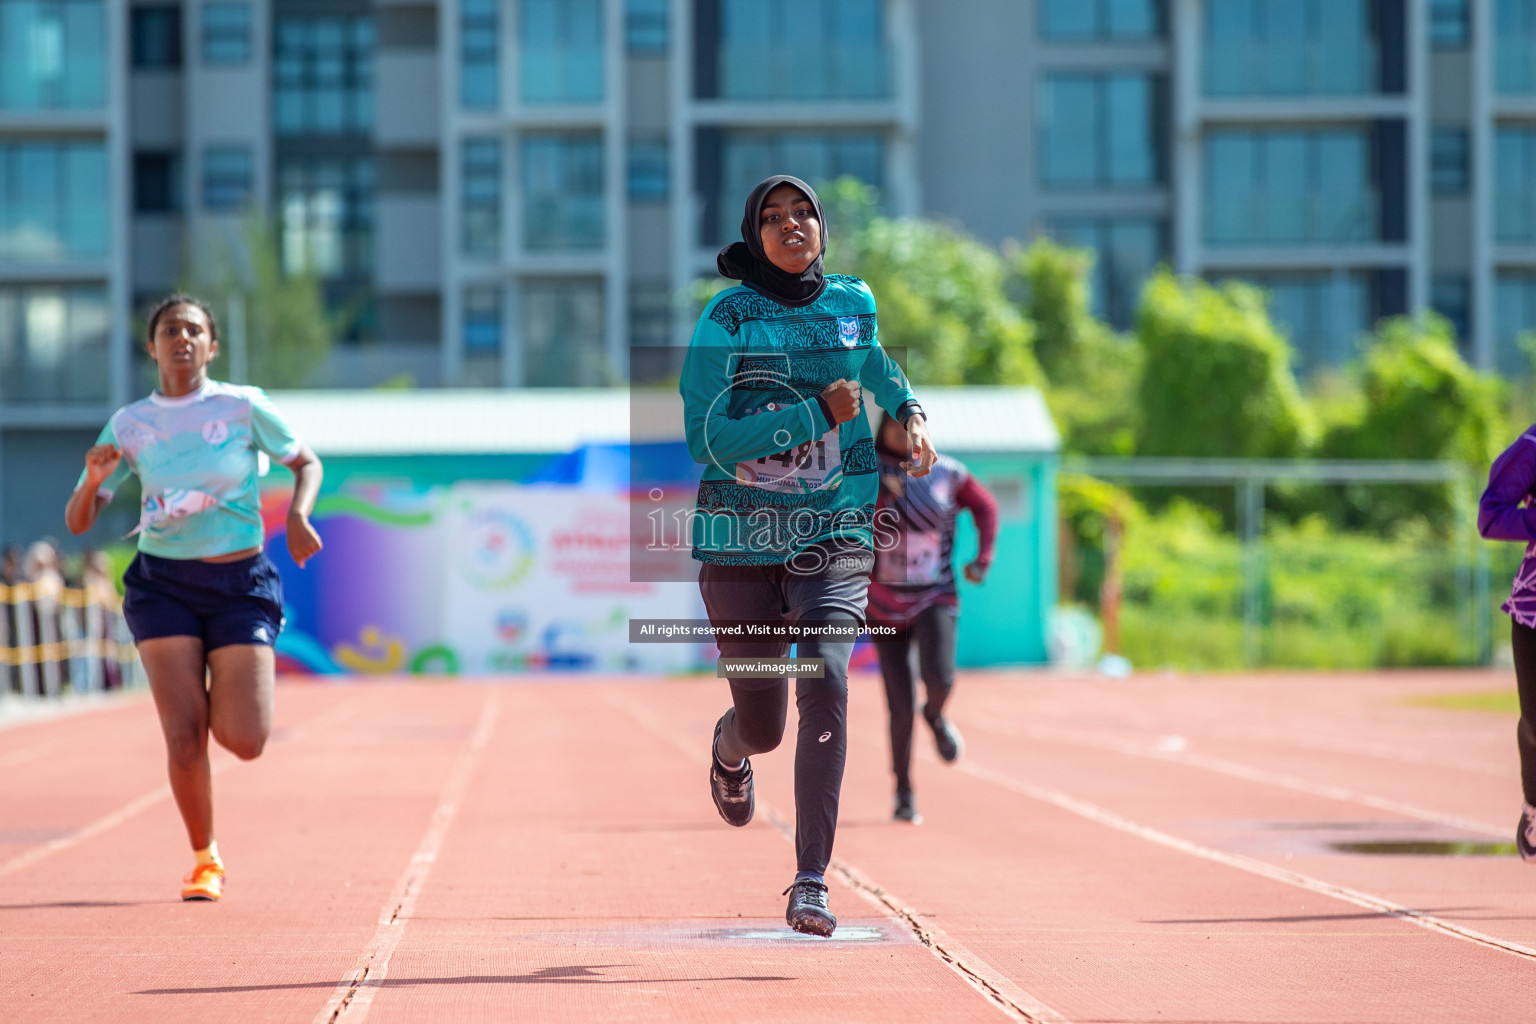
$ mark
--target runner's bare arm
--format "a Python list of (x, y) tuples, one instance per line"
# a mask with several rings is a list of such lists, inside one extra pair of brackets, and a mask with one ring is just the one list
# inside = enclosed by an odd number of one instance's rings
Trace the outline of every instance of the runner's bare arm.
[(287, 518), (286, 534), (289, 551), (296, 564), (303, 567), (308, 559), (322, 549), (323, 543), (309, 520), (316, 500), (323, 475), (323, 467), (317, 455), (306, 445), (301, 445), (299, 452), (284, 463), (293, 472), (295, 480), (294, 491)]
[(901, 464), (913, 478), (927, 476), (936, 461), (936, 453), (927, 429), (925, 416), (919, 412), (909, 416), (905, 425), (911, 450), (911, 460)]
[(108, 503), (108, 499), (97, 492), (100, 487), (117, 468), (121, 459), (121, 453), (115, 446), (108, 444), (97, 444), (86, 453), (86, 474), (70, 497), (66, 509), (66, 524), (72, 534), (79, 535), (92, 528), (101, 509)]

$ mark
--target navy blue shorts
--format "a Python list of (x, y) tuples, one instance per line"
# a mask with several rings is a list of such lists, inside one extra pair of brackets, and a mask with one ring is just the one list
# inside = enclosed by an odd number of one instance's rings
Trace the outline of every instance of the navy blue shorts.
[(282, 586), (279, 574), (263, 552), (236, 562), (218, 563), (163, 558), (139, 552), (125, 574), (124, 616), (136, 642), (171, 636), (192, 636), (202, 639), (205, 652), (230, 645), (274, 645), (284, 621)]

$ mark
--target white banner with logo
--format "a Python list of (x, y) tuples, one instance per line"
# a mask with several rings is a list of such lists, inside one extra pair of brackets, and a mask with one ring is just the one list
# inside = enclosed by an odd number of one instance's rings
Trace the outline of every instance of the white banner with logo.
[(700, 665), (704, 648), (696, 644), (629, 644), (629, 618), (698, 618), (704, 615), (696, 583), (634, 583), (629, 581), (629, 511), (626, 497), (561, 486), (458, 485), (450, 488), (443, 518), (446, 560), (440, 624), (444, 640), (457, 652), (461, 672), (467, 675), (541, 669), (588, 671), (687, 671)]

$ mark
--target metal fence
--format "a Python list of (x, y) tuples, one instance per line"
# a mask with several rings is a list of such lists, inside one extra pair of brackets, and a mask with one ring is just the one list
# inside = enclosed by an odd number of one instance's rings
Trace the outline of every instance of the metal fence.
[(1396, 485), (1434, 483), (1451, 485), (1457, 494), (1455, 539), (1451, 545), (1457, 612), (1473, 663), (1486, 664), (1491, 660), (1489, 548), (1477, 535), (1475, 495), (1469, 468), (1457, 462), (1420, 460), (1310, 460), (1068, 456), (1062, 460), (1062, 470), (1117, 483), (1141, 486), (1229, 486), (1234, 488), (1237, 534), (1242, 544), (1242, 609), (1245, 661), (1250, 665), (1259, 665), (1263, 624), (1261, 593), (1266, 572), (1264, 541), (1265, 490), (1270, 484), (1283, 483)]
[(67, 692), (81, 693), (143, 685), (143, 671), (115, 594), (105, 596), (85, 589), (22, 583), (0, 586), (0, 695), (57, 696)]

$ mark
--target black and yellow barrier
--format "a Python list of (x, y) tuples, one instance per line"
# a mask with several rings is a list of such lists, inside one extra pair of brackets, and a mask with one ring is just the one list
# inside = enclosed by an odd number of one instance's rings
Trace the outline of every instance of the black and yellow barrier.
[(0, 695), (55, 696), (67, 691), (85, 692), (139, 685), (143, 678), (135, 648), (122, 616), (120, 599), (114, 592), (34, 583), (20, 583), (12, 585), (0, 584)]

